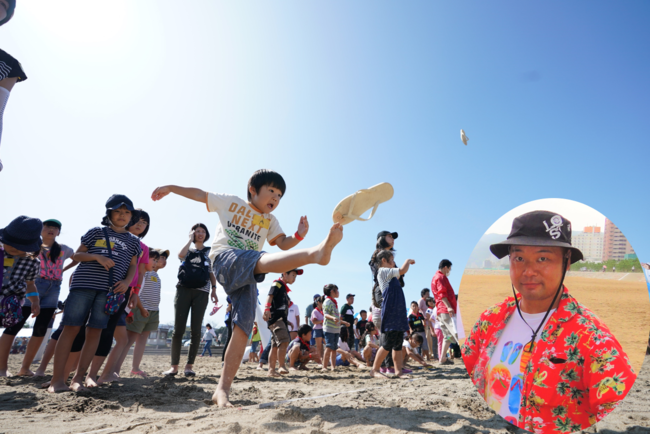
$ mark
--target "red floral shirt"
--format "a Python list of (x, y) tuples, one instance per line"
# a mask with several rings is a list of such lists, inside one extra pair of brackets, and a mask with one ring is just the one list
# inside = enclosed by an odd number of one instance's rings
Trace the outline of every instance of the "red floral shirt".
[[(586, 429), (603, 418), (622, 401), (636, 380), (636, 376), (622, 347), (606, 326), (590, 311), (569, 295), (568, 290), (565, 286), (558, 308), (551, 316), (534, 347), (532, 356), (525, 367), (518, 423), (519, 427), (534, 433), (567, 433)], [(481, 395), (486, 398), (488, 377), (486, 372), (500, 336), (516, 309), (514, 297), (510, 297), (503, 302), (490, 308), (482, 314), (462, 348), (463, 359), (470, 377)]]

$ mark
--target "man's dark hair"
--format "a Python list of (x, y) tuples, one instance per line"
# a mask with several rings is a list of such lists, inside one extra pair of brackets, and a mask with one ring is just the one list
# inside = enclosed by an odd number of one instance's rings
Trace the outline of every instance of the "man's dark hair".
[(423, 288), (421, 291), (421, 297), (423, 297), (431, 290), (427, 288)]
[(441, 270), (445, 267), (451, 267), (452, 265), (451, 261), (448, 260), (448, 259), (444, 259), (440, 261), (439, 266), (439, 270)]
[(363, 313), (367, 313), (367, 311), (366, 310), (362, 310), (358, 313), (361, 315)]
[(338, 288), (336, 285), (332, 284), (329, 284), (324, 286), (323, 292), (325, 296), (330, 296), (331, 292), (335, 289), (339, 289)]
[(298, 335), (301, 337), (310, 332), (312, 332), (312, 328), (311, 326), (307, 324), (302, 324), (304, 325), (301, 325), (298, 331)]
[[(277, 188), (282, 192), (282, 196), (286, 195), (286, 184), (281, 175), (273, 171), (265, 169), (262, 169), (255, 172), (248, 181), (248, 188), (253, 187), (257, 194), (263, 186), (268, 186)], [(252, 200), (251, 192), (247, 189), (247, 197), (249, 201)]]
[[(209, 240), (210, 236), (210, 234), (206, 225), (202, 223), (198, 223), (194, 225), (193, 225), (191, 229), (193, 231), (197, 229), (197, 228), (201, 228), (205, 230), (206, 234), (206, 236), (204, 242), (206, 242)], [(195, 242), (195, 235), (193, 238), (193, 242)]]
[(392, 257), (393, 259), (393, 253), (390, 251), (384, 250), (377, 254), (376, 258), (377, 266), (381, 266), (382, 263), (382, 259), (386, 259), (386, 261), (389, 261)]

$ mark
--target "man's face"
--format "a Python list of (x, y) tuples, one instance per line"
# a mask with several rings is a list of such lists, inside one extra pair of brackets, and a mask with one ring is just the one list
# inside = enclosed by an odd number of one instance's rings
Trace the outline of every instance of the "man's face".
[(546, 304), (545, 310), (553, 299), (562, 279), (563, 271), (564, 248), (556, 247), (522, 246), (513, 246), (510, 251), (510, 278), (515, 288), (522, 296), (526, 304)]
[(426, 292), (422, 297), (422, 299), (426, 299), (425, 300), (429, 298), (430, 296), (430, 292)]
[(349, 305), (353, 305), (354, 303), (354, 296), (350, 296), (352, 297), (347, 297), (346, 300)]

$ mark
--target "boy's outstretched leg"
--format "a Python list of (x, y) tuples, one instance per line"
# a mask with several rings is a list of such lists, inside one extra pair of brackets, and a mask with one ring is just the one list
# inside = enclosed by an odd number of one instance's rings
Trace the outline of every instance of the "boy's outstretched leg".
[(253, 274), (277, 273), (281, 273), (310, 264), (328, 265), (331, 257), (331, 253), (334, 248), (343, 238), (343, 226), (337, 222), (330, 228), (328, 236), (320, 244), (315, 247), (262, 255), (256, 264)]
[(219, 383), (211, 400), (220, 407), (230, 407), (234, 406), (229, 401), (229, 395), (231, 386), (243, 357), (248, 339), (248, 335), (238, 326), (233, 324), (232, 334), (232, 338), (226, 351), (224, 364)]

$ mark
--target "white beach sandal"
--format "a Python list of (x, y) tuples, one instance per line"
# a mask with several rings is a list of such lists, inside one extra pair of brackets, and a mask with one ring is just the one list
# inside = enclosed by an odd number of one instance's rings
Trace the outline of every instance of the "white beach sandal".
[[(393, 197), (394, 190), (391, 184), (384, 182), (371, 187), (367, 189), (360, 190), (342, 200), (335, 208), (333, 214), (333, 219), (334, 223), (339, 223), (345, 225), (355, 220), (364, 221), (370, 220), (374, 215), (378, 207), (378, 205), (389, 200)], [(373, 209), (368, 218), (360, 218), (364, 213), (371, 208)]]

